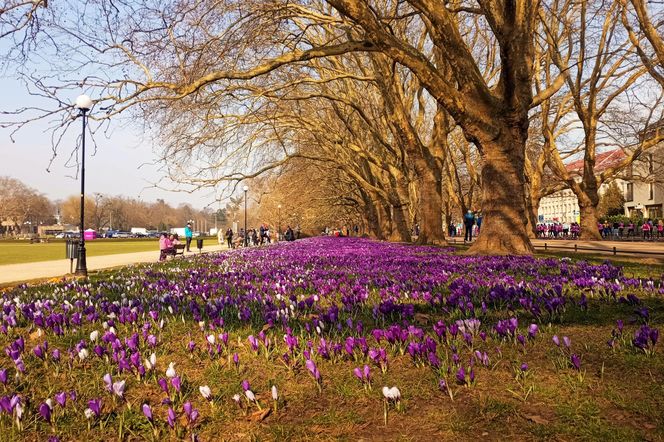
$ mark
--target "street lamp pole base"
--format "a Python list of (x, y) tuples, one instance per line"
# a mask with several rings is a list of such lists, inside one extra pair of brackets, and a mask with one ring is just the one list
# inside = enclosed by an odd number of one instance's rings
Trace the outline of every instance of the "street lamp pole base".
[(88, 273), (86, 259), (86, 250), (84, 245), (80, 245), (78, 249), (78, 254), (75, 275), (88, 277)]

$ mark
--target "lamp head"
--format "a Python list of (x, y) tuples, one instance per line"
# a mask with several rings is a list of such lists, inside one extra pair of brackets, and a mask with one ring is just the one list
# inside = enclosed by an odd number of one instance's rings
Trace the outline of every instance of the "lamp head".
[(247, 192), (249, 189), (247, 185), (246, 184), (243, 188), (244, 192)]
[(87, 111), (91, 109), (93, 103), (90, 97), (84, 94), (82, 94), (76, 98), (75, 105), (75, 107), (83, 111)]

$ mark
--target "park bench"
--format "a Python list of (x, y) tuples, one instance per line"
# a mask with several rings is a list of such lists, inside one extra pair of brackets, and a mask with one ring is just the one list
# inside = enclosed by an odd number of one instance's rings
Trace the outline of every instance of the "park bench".
[(182, 257), (184, 254), (185, 248), (186, 248), (185, 244), (175, 244), (174, 247), (175, 252), (173, 256), (181, 255)]

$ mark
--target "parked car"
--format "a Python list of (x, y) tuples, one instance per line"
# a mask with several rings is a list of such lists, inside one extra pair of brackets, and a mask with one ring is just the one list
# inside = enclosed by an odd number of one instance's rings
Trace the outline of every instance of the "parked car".
[(113, 236), (116, 238), (129, 238), (132, 236), (130, 232), (119, 231), (121, 232), (117, 232), (116, 235)]

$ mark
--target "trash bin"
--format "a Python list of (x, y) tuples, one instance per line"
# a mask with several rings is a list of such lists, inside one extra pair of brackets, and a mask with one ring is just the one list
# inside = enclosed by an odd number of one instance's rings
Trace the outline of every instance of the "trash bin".
[(198, 238), (197, 240), (196, 238), (197, 248), (199, 249), (199, 253), (202, 250), (203, 246), (203, 240), (202, 238)]
[(73, 271), (73, 260), (78, 257), (78, 250), (79, 240), (67, 239), (65, 243), (66, 245), (66, 258), (70, 260), (70, 273), (74, 272)]
[(66, 258), (72, 260), (77, 258), (78, 250), (78, 242), (80, 241), (76, 240), (69, 239), (67, 240), (66, 241)]

